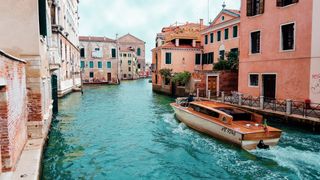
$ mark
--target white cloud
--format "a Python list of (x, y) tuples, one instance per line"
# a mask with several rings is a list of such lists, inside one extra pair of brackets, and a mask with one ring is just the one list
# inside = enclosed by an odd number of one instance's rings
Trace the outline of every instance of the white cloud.
[[(151, 62), (151, 54), (150, 50), (154, 47), (154, 42), (156, 33), (160, 32), (162, 27), (167, 26), (176, 22), (198, 22), (200, 18), (207, 20), (208, 18), (208, 5), (207, 7), (208, 0), (80, 0), (80, 35), (89, 35), (106, 36), (110, 38), (115, 38), (115, 34), (123, 35), (127, 33), (131, 33), (146, 42), (146, 57), (147, 61)], [(222, 4), (224, 0), (210, 0), (210, 19), (213, 19), (220, 12)], [(225, 0), (228, 9), (240, 9), (240, 0)]]

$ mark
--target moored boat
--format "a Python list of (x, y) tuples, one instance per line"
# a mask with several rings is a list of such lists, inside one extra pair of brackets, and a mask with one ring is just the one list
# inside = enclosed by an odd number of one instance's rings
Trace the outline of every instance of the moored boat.
[(233, 143), (247, 150), (250, 150), (258, 148), (267, 148), (270, 146), (276, 146), (280, 139), (282, 131), (278, 129), (263, 124), (263, 116), (248, 111), (224, 104), (210, 101), (196, 101), (188, 103), (182, 103), (177, 101), (177, 102), (171, 104), (178, 119), (189, 127), (218, 139)]

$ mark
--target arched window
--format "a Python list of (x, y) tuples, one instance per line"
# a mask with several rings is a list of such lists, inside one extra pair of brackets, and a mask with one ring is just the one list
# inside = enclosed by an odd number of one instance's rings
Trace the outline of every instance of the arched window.
[(139, 47), (137, 50), (137, 56), (141, 56), (141, 49)]

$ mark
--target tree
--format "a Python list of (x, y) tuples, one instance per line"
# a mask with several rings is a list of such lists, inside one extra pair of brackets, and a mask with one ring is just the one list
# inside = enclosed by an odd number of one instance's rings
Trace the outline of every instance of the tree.
[(164, 68), (162, 69), (160, 69), (159, 72), (163, 79), (164, 79), (165, 85), (169, 85), (170, 83), (170, 81), (172, 77), (172, 69)]
[(191, 77), (191, 73), (187, 71), (183, 71), (185, 72), (176, 73), (172, 79), (172, 81), (180, 86), (185, 86), (189, 81)]
[(219, 62), (215, 64), (214, 65), (213, 70), (238, 70), (239, 66), (239, 52), (237, 51), (230, 51), (230, 52), (226, 54), (227, 59), (225, 60), (219, 58)]

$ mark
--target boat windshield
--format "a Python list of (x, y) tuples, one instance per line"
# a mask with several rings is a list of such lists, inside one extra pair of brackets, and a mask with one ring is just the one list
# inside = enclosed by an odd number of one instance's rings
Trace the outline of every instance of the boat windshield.
[(245, 112), (238, 109), (229, 108), (225, 108), (226, 107), (222, 108), (215, 108), (221, 111), (226, 113), (227, 114), (232, 116), (233, 117), (233, 121), (245, 120), (250, 121), (252, 120), (252, 116), (251, 113)]
[(203, 107), (192, 104), (191, 103), (189, 107), (193, 109), (195, 111), (208, 115), (215, 118), (219, 118), (219, 115), (221, 115), (217, 112), (213, 111), (209, 109), (203, 108)]

